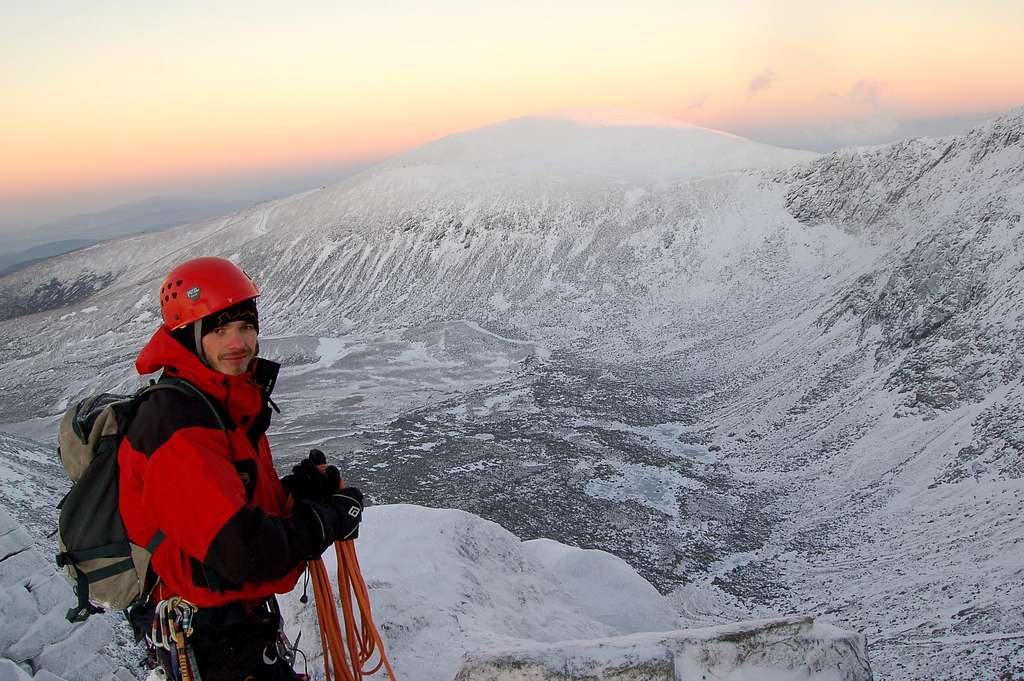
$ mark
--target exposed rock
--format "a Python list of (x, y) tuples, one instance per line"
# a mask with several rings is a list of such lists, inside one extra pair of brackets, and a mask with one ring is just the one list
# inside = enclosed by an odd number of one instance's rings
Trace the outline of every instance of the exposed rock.
[(3, 281), (7, 285), (0, 288), (0, 321), (11, 319), (24, 315), (62, 308), (85, 300), (111, 283), (116, 278), (112, 272), (102, 274), (90, 274), (79, 276), (73, 280), (61, 280), (55, 277), (46, 282), (35, 284), (32, 289), (20, 290), (16, 287), (15, 277)]
[(31, 536), (0, 506), (0, 623), (0, 678), (14, 680), (31, 678), (40, 681), (114, 681), (127, 671), (113, 665), (104, 650), (115, 635), (104, 617), (91, 617), (85, 623), (71, 624), (65, 618), (66, 611), (77, 601), (68, 582), (54, 571), (51, 561), (45, 559), (33, 545)]
[(580, 642), (565, 642), (469, 655), (456, 676), (456, 681), (640, 681), (689, 681), (695, 679), (762, 679), (802, 681), (869, 681), (873, 678), (863, 637), (808, 618), (785, 618), (718, 627), (653, 634), (644, 634)]

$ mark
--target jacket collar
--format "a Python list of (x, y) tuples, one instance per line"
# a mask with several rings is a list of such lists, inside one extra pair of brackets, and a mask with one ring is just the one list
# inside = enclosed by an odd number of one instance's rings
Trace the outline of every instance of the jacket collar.
[(245, 423), (256, 417), (265, 407), (275, 384), (280, 367), (277, 363), (258, 357), (254, 359), (246, 373), (239, 376), (229, 376), (214, 370), (202, 363), (197, 356), (182, 345), (161, 325), (141, 351), (135, 362), (136, 370), (143, 375), (162, 370), (168, 374), (188, 381), (222, 405), (235, 424)]

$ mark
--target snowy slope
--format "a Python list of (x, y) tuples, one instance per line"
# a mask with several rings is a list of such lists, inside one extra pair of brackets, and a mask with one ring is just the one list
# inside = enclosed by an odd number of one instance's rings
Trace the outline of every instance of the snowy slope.
[[(570, 118), (516, 121), (447, 138), (329, 187), (211, 222), (54, 259), (0, 281), (0, 374), (7, 430), (41, 438), (67, 400), (101, 386), (134, 386), (129, 359), (155, 324), (152, 290), (171, 263), (198, 253), (233, 256), (262, 283), (267, 349), (290, 362), (279, 387), (283, 412), (273, 432), (288, 458), (317, 443), (341, 452), (347, 468), (383, 500), (454, 506), (497, 520), (517, 534), (614, 551), (672, 597), (687, 622), (706, 624), (780, 613), (826, 613), (869, 636), (873, 663), (882, 679), (955, 679), (998, 674), (1021, 667), (1021, 423), (1022, 259), (1020, 217), (1024, 209), (1024, 109), (954, 138), (913, 140), (816, 157), (792, 155), (709, 131), (656, 123), (619, 125)], [(522, 497), (532, 502), (531, 514), (509, 512)]]
[[(569, 547), (550, 540), (522, 541), (496, 524), (461, 511), (396, 505), (368, 508), (357, 545), (374, 608), (374, 617), (399, 678), (421, 681), (446, 681), (455, 677), (468, 654), (477, 662), (498, 654), (506, 659), (510, 651), (554, 645), (544, 658), (557, 661), (560, 642), (574, 640), (564, 660), (572, 660), (589, 645), (606, 651), (600, 656), (610, 665), (646, 665), (636, 654), (634, 641), (616, 638), (638, 632), (675, 632), (651, 635), (653, 639), (700, 640), (698, 647), (716, 651), (707, 668), (719, 669), (723, 663), (736, 673), (756, 673), (759, 668), (823, 670), (826, 674), (851, 664), (851, 680), (868, 679), (862, 637), (813, 623), (752, 623), (714, 631), (676, 632), (677, 620), (665, 599), (622, 560), (604, 552)], [(118, 613), (93, 616), (84, 623), (71, 625), (63, 617), (76, 600), (67, 582), (43, 556), (54, 551), (53, 540), (42, 533), (32, 537), (10, 512), (23, 512), (41, 527), (54, 522), (55, 511), (46, 500), (60, 492), (65, 483), (38, 461), (39, 450), (30, 443), (0, 433), (0, 463), (20, 489), (35, 489), (34, 501), (25, 496), (4, 496), (0, 509), (0, 677), (6, 681), (76, 681), (97, 678), (124, 681), (144, 673)], [(302, 584), (281, 599), (287, 634), (300, 642), (304, 657), (301, 669), (323, 679), (323, 663), (313, 603), (301, 603)], [(326, 552), (324, 561), (331, 575), (338, 569), (333, 551)], [(782, 642), (789, 652), (781, 657), (773, 652)], [(706, 662), (690, 661), (694, 670)], [(791, 678), (820, 678), (795, 674)]]
[[(832, 612), (873, 638), (875, 668), (896, 678), (974, 678), (1022, 669), (1021, 562), (1024, 557), (1020, 429), (1024, 396), (1021, 359), (1024, 253), (1019, 219), (1024, 208), (1024, 110), (954, 139), (920, 140), (835, 154), (787, 173), (787, 205), (796, 218), (813, 229), (840, 229), (886, 247), (888, 253), (794, 322), (776, 324), (750, 370), (734, 375), (740, 398), (720, 413), (714, 432), (737, 464), (781, 497), (770, 508), (792, 518), (753, 550), (735, 558), (717, 580), (779, 607)], [(765, 578), (779, 585), (756, 593)]]
[[(357, 545), (374, 607), (374, 618), (383, 634), (398, 676), (425, 681), (447, 681), (453, 678), (465, 653), (524, 643), (597, 638), (653, 630), (675, 630), (676, 619), (664, 598), (620, 559), (602, 552), (588, 552), (552, 542), (554, 549), (575, 556), (578, 569), (569, 571), (535, 559), (536, 544), (523, 542), (502, 527), (461, 511), (433, 509), (404, 505), (368, 508)], [(322, 657), (312, 604), (301, 605), (299, 589), (282, 602), (286, 623), (306, 644), (310, 671), (322, 670)], [(604, 610), (601, 595), (630, 601), (630, 616)], [(324, 555), (329, 574), (336, 574), (336, 559), (331, 550)], [(596, 588), (612, 585), (613, 591)]]

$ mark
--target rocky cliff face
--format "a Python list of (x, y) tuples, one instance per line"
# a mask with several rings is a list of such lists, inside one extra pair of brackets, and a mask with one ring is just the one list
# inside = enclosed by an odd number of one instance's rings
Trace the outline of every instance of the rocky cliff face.
[(1021, 223), (1024, 199), (1024, 111), (1019, 111), (957, 138), (912, 140), (871, 149), (840, 151), (785, 174), (787, 210), (802, 223), (819, 228), (832, 226), (867, 235), (870, 240), (884, 245), (890, 253), (848, 287), (843, 287), (817, 323), (827, 334), (840, 319), (858, 325), (858, 343), (872, 350), (876, 369), (885, 375), (885, 387), (901, 396), (900, 414), (922, 413), (976, 403), (1019, 377), (1023, 367), (1018, 349), (1024, 335), (1021, 319), (1021, 272), (1024, 268), (1024, 228)]

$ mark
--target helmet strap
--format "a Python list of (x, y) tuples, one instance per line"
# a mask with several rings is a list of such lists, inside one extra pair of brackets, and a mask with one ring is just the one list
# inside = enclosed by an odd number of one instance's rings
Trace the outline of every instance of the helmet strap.
[(198, 320), (192, 324), (195, 343), (195, 351), (202, 364), (210, 368), (212, 368), (208, 362), (203, 349), (202, 340), (202, 323)]

